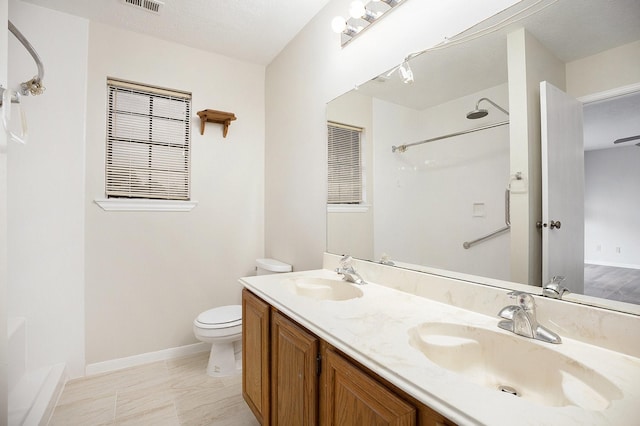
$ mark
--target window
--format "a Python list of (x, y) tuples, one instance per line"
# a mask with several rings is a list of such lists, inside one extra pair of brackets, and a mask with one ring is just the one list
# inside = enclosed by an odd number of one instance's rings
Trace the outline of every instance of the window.
[(107, 80), (108, 93), (106, 168), (106, 194), (108, 198), (123, 198), (169, 200), (179, 200), (186, 201), (190, 199), (190, 124), (191, 94), (111, 79)]
[(359, 204), (363, 202), (362, 179), (361, 145), (362, 129), (331, 122), (328, 125), (328, 204)]

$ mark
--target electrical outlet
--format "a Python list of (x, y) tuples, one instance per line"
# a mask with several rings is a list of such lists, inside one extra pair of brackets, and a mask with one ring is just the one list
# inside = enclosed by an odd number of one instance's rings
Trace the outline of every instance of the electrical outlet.
[(620, 254), (621, 252), (621, 247), (616, 247), (616, 249), (615, 249), (617, 254)]
[(597, 252), (601, 252), (602, 250), (602, 246), (601, 244), (597, 244), (596, 246), (596, 250)]

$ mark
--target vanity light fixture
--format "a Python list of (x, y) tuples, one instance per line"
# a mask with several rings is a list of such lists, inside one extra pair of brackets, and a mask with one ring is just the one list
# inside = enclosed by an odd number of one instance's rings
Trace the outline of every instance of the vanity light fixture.
[(341, 16), (337, 16), (332, 20), (331, 25), (334, 32), (341, 34), (341, 44), (343, 47), (369, 27), (374, 23), (378, 21), (387, 13), (392, 10), (401, 3), (406, 2), (406, 0), (372, 0), (366, 3), (360, 0), (356, 0), (351, 3), (349, 7), (349, 18), (345, 18)]

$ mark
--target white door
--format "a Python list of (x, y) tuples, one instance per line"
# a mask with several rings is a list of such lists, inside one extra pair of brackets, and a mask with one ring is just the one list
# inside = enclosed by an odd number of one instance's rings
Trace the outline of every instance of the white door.
[(542, 181), (542, 274), (543, 284), (555, 276), (564, 276), (566, 280), (561, 283), (572, 292), (582, 294), (584, 290), (584, 160), (582, 104), (547, 82), (540, 82), (541, 102)]

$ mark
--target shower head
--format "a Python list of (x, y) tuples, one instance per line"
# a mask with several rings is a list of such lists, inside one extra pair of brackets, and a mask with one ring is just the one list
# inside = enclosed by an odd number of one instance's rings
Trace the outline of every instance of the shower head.
[(477, 119), (482, 118), (488, 115), (488, 110), (484, 109), (477, 109), (476, 107), (476, 109), (467, 113), (466, 118), (469, 119)]
[(488, 98), (482, 98), (477, 101), (476, 106), (474, 110), (469, 112), (466, 116), (467, 119), (477, 119), (482, 118), (488, 115), (488, 109), (480, 109), (479, 106), (480, 102), (484, 101), (488, 102), (507, 115), (509, 115), (509, 112), (492, 101)]

